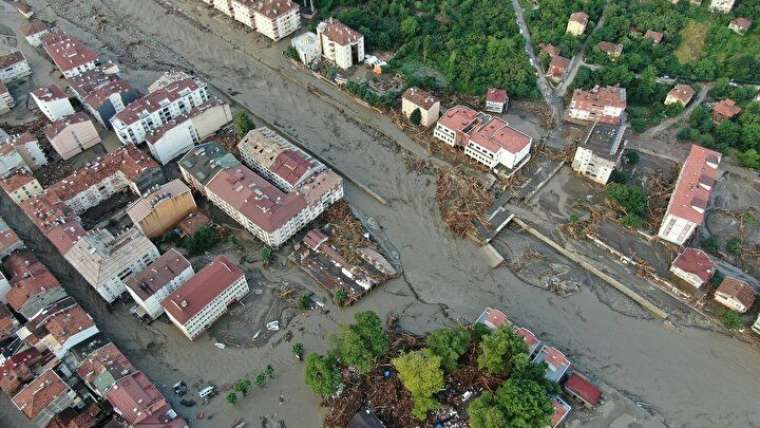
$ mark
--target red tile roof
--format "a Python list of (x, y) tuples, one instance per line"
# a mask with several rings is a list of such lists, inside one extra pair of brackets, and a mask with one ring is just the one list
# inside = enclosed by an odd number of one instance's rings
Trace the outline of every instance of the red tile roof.
[(578, 397), (590, 406), (594, 406), (598, 405), (601, 398), (601, 391), (584, 376), (574, 371), (568, 378), (564, 386), (567, 391)]
[(605, 41), (602, 41), (597, 44), (597, 48), (603, 52), (610, 54), (614, 54), (619, 55), (623, 49), (623, 45)]
[(693, 248), (685, 248), (676, 258), (673, 262), (672, 265), (686, 272), (697, 275), (703, 282), (707, 282), (713, 275), (715, 271), (715, 265), (707, 254), (701, 250)]
[(303, 158), (300, 153), (294, 150), (284, 150), (278, 154), (270, 168), (272, 172), (290, 184), (294, 185), (312, 168), (312, 162), (309, 161)]
[(329, 18), (327, 21), (323, 21), (320, 26), (324, 25), (322, 32), (328, 39), (339, 45), (344, 46), (357, 42), (362, 36), (362, 34), (339, 21), (333, 18)]
[(497, 328), (506, 325), (508, 325), (509, 321), (507, 315), (503, 312), (497, 309), (491, 308), (490, 307), (485, 309), (484, 313), (480, 317), (479, 321), (489, 324), (493, 328)]
[(13, 65), (27, 60), (25, 58), (21, 51), (16, 51), (11, 53), (3, 55), (0, 55), (0, 69), (4, 69)]
[(544, 355), (544, 361), (549, 365), (552, 370), (556, 370), (560, 369), (564, 367), (569, 367), (571, 363), (563, 353), (557, 349), (553, 347), (548, 346), (544, 346), (541, 351)]
[(706, 207), (711, 195), (712, 187), (717, 176), (717, 167), (721, 159), (721, 154), (697, 145), (692, 145), (690, 152), (682, 167), (668, 206), (667, 213), (687, 220), (694, 223), (701, 224), (704, 218), (704, 213), (693, 207), (698, 206), (703, 212)]
[(78, 375), (84, 380), (92, 384), (98, 376), (106, 372), (110, 372), (115, 381), (130, 373), (135, 371), (135, 369), (127, 358), (113, 343), (109, 343), (99, 348), (88, 355), (80, 364), (77, 370)]
[(43, 411), (59, 397), (71, 390), (51, 368), (39, 376), (12, 398), (13, 402), (19, 410), (21, 410), (27, 418), (33, 419), (40, 415)]
[(30, 369), (42, 358), (42, 354), (36, 348), (32, 347), (15, 354), (6, 359), (5, 363), (0, 368), (0, 386), (7, 394), (14, 394), (19, 390), (23, 383), (32, 380), (34, 375)]
[(86, 122), (93, 123), (84, 112), (77, 112), (75, 114), (65, 117), (54, 122), (45, 127), (44, 132), (47, 138), (51, 141), (57, 137), (62, 132), (71, 125)]
[(82, 42), (78, 39), (61, 31), (52, 31), (43, 38), (43, 47), (58, 68), (63, 72), (71, 70), (96, 61), (98, 57), (97, 53), (89, 48)]
[(559, 426), (564, 420), (572, 410), (570, 406), (559, 397), (552, 397), (553, 412), (551, 422), (551, 428), (555, 428)]
[(63, 99), (67, 99), (68, 97), (57, 85), (51, 84), (50, 86), (38, 88), (33, 91), (33, 95), (38, 99), (45, 102), (49, 102), (55, 100)]
[(589, 19), (589, 15), (587, 13), (580, 11), (582, 12), (576, 12), (572, 14), (571, 15), (569, 19), (572, 21), (576, 22), (584, 26), (587, 25)]
[(557, 78), (561, 78), (565, 73), (570, 64), (570, 60), (561, 56), (558, 54), (553, 56), (548, 69), (548, 74), (552, 76)]
[(7, 229), (0, 230), (0, 253), (7, 251), (6, 249), (12, 248), (17, 246), (21, 241), (17, 234), (11, 229), (7, 227)]
[(211, 301), (244, 275), (242, 271), (225, 256), (217, 256), (211, 263), (202, 269), (194, 276), (166, 298), (162, 303), (165, 310), (180, 323), (185, 323), (207, 306)]
[(135, 90), (127, 81), (119, 79), (115, 80), (111, 80), (101, 85), (84, 97), (84, 103), (96, 109), (100, 108), (106, 101), (108, 101), (113, 94), (122, 94)]
[(20, 311), (29, 298), (46, 292), (53, 289), (62, 287), (57, 279), (49, 271), (31, 252), (15, 252), (6, 259), (3, 264), (5, 271), (10, 275), (9, 280), (11, 287), (6, 297), (8, 303), (15, 311)]
[(733, 277), (727, 276), (721, 283), (719, 287), (717, 288), (716, 293), (722, 293), (742, 303), (746, 308), (750, 308), (754, 303), (756, 295), (753, 288), (748, 283)]
[(695, 93), (694, 89), (690, 86), (686, 84), (679, 84), (674, 86), (668, 94), (668, 96), (672, 96), (680, 101), (685, 105), (690, 101)]
[(724, 99), (719, 102), (713, 107), (713, 112), (718, 114), (724, 118), (730, 119), (734, 117), (739, 114), (742, 110), (736, 103), (733, 99)]
[(32, 175), (27, 173), (23, 171), (16, 171), (16, 172), (5, 178), (0, 181), (0, 187), (7, 193), (11, 193), (36, 179)]
[(178, 226), (182, 232), (186, 235), (191, 236), (198, 232), (202, 227), (210, 224), (211, 222), (209, 218), (204, 214), (200, 212), (191, 213), (180, 222)]
[(253, 9), (257, 12), (270, 19), (274, 20), (289, 13), (295, 9), (299, 9), (299, 6), (290, 0), (258, 0), (253, 5)]
[(328, 240), (328, 236), (324, 234), (321, 230), (316, 228), (309, 231), (305, 236), (303, 240), (304, 244), (313, 250), (318, 250), (319, 246)]
[(572, 102), (578, 109), (585, 110), (592, 110), (596, 108), (608, 106), (622, 108), (626, 108), (627, 104), (625, 92), (625, 88), (621, 88), (616, 86), (611, 86), (607, 87), (596, 87), (590, 90), (576, 89), (573, 94)]
[(493, 153), (497, 153), (501, 149), (514, 154), (519, 152), (527, 147), (531, 142), (531, 138), (527, 135), (509, 126), (506, 122), (499, 118), (494, 118), (480, 127), (470, 132), (470, 144), (475, 144), (484, 148)]
[(94, 322), (88, 313), (78, 304), (75, 304), (52, 315), (45, 324), (46, 329), (56, 340), (60, 344), (62, 344), (71, 337), (87, 329), (95, 326)]
[(417, 106), (425, 110), (429, 110), (438, 100), (428, 92), (416, 87), (409, 87), (403, 94), (403, 98), (411, 102)]
[(663, 33), (655, 31), (649, 30), (647, 30), (644, 37), (652, 40), (656, 43), (660, 43), (662, 41), (663, 37)]
[(515, 333), (523, 338), (529, 350), (533, 349), (542, 342), (529, 330), (525, 328), (520, 327), (515, 329)]
[(455, 106), (446, 111), (441, 117), (438, 122), (445, 127), (455, 131), (462, 131), (477, 121), (477, 112), (469, 107), (461, 106)]
[(552, 57), (561, 53), (561, 49), (551, 44), (547, 44), (541, 43), (540, 42), (539, 47), (542, 52), (546, 52), (550, 57)]
[(19, 28), (20, 33), (21, 33), (25, 36), (31, 36), (48, 30), (51, 28), (50, 25), (45, 22), (40, 20), (34, 19), (29, 22), (29, 23), (24, 25)]
[(107, 393), (107, 399), (120, 416), (131, 426), (140, 427), (162, 427), (172, 421), (166, 414), (172, 409), (166, 399), (144, 373), (138, 371), (121, 378)]
[(493, 88), (489, 88), (486, 93), (486, 100), (489, 102), (502, 103), (506, 103), (508, 98), (507, 91), (503, 89)]
[(133, 276), (127, 281), (126, 286), (144, 300), (148, 298), (175, 279), (184, 271), (191, 266), (188, 260), (174, 248), (171, 248), (156, 260), (147, 266), (144, 270)]
[(125, 109), (115, 115), (114, 118), (120, 120), (127, 125), (136, 122), (140, 119), (141, 113), (145, 112), (149, 114), (155, 112), (164, 107), (166, 101), (173, 102), (181, 98), (185, 93), (196, 91), (200, 87), (194, 79), (190, 78), (186, 78), (172, 83), (130, 103)]
[(306, 206), (306, 202), (303, 196), (298, 193), (285, 193), (245, 166), (240, 166), (220, 171), (209, 183), (207, 187), (210, 192), (214, 193), (231, 206), (264, 230), (268, 232), (274, 232), (300, 213)]
[(738, 29), (743, 31), (749, 29), (752, 23), (752, 20), (743, 17), (739, 17), (731, 21), (731, 25), (737, 27)]

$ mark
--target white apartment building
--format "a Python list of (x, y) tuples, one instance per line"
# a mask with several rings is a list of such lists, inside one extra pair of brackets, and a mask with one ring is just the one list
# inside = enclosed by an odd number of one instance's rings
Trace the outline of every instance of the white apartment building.
[(233, 16), (233, 14), (232, 5), (230, 0), (213, 0), (213, 4), (214, 8), (215, 8), (223, 13), (228, 16)]
[(735, 0), (711, 0), (709, 8), (712, 12), (729, 13), (734, 6)]
[(31, 170), (35, 170), (42, 166), (46, 165), (48, 161), (36, 137), (29, 132), (23, 132), (25, 133), (12, 135), (6, 140), (0, 144), (10, 146), (20, 155), (24, 162)]
[(189, 114), (193, 109), (206, 103), (209, 99), (206, 84), (198, 80), (190, 79), (185, 79), (171, 83), (165, 87), (157, 90), (129, 104), (125, 109), (114, 115), (111, 119), (111, 124), (119, 139), (124, 144), (139, 144), (145, 141), (147, 134), (151, 131), (157, 130), (165, 124), (183, 114)]
[(172, 248), (148, 266), (141, 272), (135, 275), (126, 282), (127, 290), (144, 314), (152, 319), (156, 319), (165, 312), (161, 304), (164, 299), (191, 278), (195, 273), (189, 261), (176, 250)]
[(234, 19), (253, 29), (256, 29), (254, 9), (254, 4), (259, 0), (231, 0), (232, 15)]
[(291, 41), (291, 45), (297, 52), (300, 60), (303, 64), (308, 65), (320, 58), (322, 53), (320, 40), (316, 34), (312, 32), (306, 32), (294, 37)]
[(436, 124), (433, 136), (437, 139), (450, 146), (455, 147), (464, 147), (467, 143), (469, 137), (468, 133), (473, 129), (489, 120), (491, 116), (480, 113), (466, 106), (455, 106), (446, 111), (440, 118)]
[(7, 82), (23, 78), (32, 74), (31, 69), (25, 57), (21, 51), (16, 51), (4, 55), (0, 55), (0, 81)]
[(64, 254), (64, 258), (69, 262), (100, 295), (107, 303), (112, 303), (126, 291), (126, 282), (135, 274), (142, 271), (151, 263), (160, 256), (158, 249), (137, 227), (132, 227), (116, 236), (106, 229), (97, 229), (88, 232), (74, 243), (72, 247)]
[(601, 124), (595, 124), (590, 131), (583, 143), (578, 145), (572, 163), (572, 169), (578, 173), (585, 176), (595, 182), (602, 184), (607, 184), (612, 173), (620, 163), (626, 143), (623, 139), (625, 129), (625, 125), (617, 127)]
[(347, 69), (362, 62), (365, 56), (364, 45), (364, 39), (362, 34), (333, 18), (329, 19), (320, 23), (317, 27), (317, 34), (320, 40), (322, 55), (328, 60), (333, 62), (339, 67), (343, 69)]
[(617, 86), (611, 87), (599, 87), (597, 86), (588, 91), (580, 89), (576, 89), (573, 94), (568, 110), (567, 115), (569, 119), (574, 120), (593, 123), (597, 122), (612, 125), (619, 125), (624, 119), (624, 112), (627, 107), (627, 98), (626, 89)]
[(75, 111), (66, 94), (57, 86), (53, 84), (49, 86), (36, 89), (31, 94), (33, 99), (40, 110), (52, 123), (70, 115), (74, 115)]
[(163, 300), (162, 305), (169, 318), (190, 340), (194, 340), (224, 314), (232, 303), (239, 301), (249, 293), (248, 283), (242, 271), (225, 256), (217, 256), (214, 260)]
[(146, 137), (146, 142), (149, 149), (154, 158), (164, 165), (176, 158), (186, 153), (202, 140), (216, 132), (232, 120), (232, 115), (229, 105), (219, 100), (213, 100), (193, 109), (189, 114), (181, 115), (165, 124), (160, 128), (149, 133)]
[(19, 153), (11, 144), (5, 143), (0, 143), (0, 177), (4, 178), (8, 176), (14, 171), (18, 171), (27, 173), (31, 173), (31, 170)]
[(42, 21), (36, 19), (29, 22), (30, 23), (20, 27), (19, 31), (24, 35), (26, 40), (31, 46), (36, 47), (40, 47), (42, 44), (42, 38), (50, 32), (50, 27), (46, 22)]
[(403, 93), (402, 100), (402, 112), (408, 119), (416, 109), (420, 109), (421, 118), (420, 125), (426, 127), (430, 127), (436, 123), (440, 115), (440, 101), (427, 92), (419, 88), (414, 87), (410, 87)]
[(256, 31), (275, 41), (279, 40), (293, 33), (299, 29), (301, 24), (300, 8), (298, 4), (290, 0), (260, 0), (254, 3), (254, 13), (255, 27)]
[(717, 169), (721, 159), (721, 154), (697, 145), (692, 145), (690, 153), (682, 167), (660, 228), (658, 234), (660, 238), (681, 246), (703, 222), (705, 211), (709, 203), (712, 191), (717, 175)]

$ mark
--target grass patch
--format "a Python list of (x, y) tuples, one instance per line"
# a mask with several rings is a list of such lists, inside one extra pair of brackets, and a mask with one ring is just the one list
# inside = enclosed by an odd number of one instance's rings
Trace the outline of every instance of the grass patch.
[(681, 32), (682, 42), (675, 51), (675, 55), (681, 64), (685, 64), (693, 62), (699, 59), (703, 50), (709, 27), (708, 23), (701, 22), (694, 20), (689, 20), (686, 26)]

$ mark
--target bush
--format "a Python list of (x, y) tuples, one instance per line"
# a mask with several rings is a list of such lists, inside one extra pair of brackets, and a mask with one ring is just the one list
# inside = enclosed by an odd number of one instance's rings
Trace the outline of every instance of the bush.
[(723, 326), (731, 330), (736, 330), (740, 329), (744, 326), (744, 322), (742, 319), (740, 314), (731, 310), (725, 309), (721, 312), (720, 317)]
[(422, 117), (421, 112), (419, 108), (415, 108), (413, 112), (411, 113), (410, 117), (410, 121), (413, 125), (418, 126), (420, 125)]
[(264, 246), (260, 251), (260, 256), (264, 264), (267, 265), (273, 260), (273, 252), (271, 248), (267, 246)]
[(717, 254), (719, 251), (719, 243), (717, 239), (713, 236), (710, 236), (710, 237), (704, 240), (703, 240), (701, 245), (704, 250), (712, 254)]
[(337, 290), (334, 296), (336, 303), (341, 306), (347, 301), (348, 297), (347, 292), (342, 288), (338, 290)]
[(511, 328), (505, 327), (500, 327), (491, 334), (482, 338), (480, 345), (481, 353), (477, 358), (478, 367), (487, 371), (493, 375), (509, 375), (513, 366), (513, 359), (516, 355), (527, 353), (527, 348), (523, 339), (514, 333)]
[(188, 250), (190, 256), (195, 256), (203, 254), (213, 248), (222, 241), (222, 237), (218, 233), (215, 228), (208, 226), (203, 226), (192, 236), (187, 236), (181, 241), (180, 246)]
[(726, 242), (726, 251), (733, 255), (739, 255), (743, 248), (743, 241), (740, 237), (735, 237)]
[(453, 372), (457, 367), (459, 357), (465, 353), (470, 343), (471, 337), (469, 332), (463, 328), (460, 327), (456, 328), (444, 328), (433, 331), (429, 334), (426, 340), (426, 344), (429, 349), (441, 358), (441, 366), (449, 373)]
[(640, 156), (638, 152), (634, 150), (628, 149), (624, 152), (624, 155), (625, 159), (628, 164), (635, 165), (639, 162), (640, 158)]
[(648, 203), (647, 196), (639, 186), (616, 183), (610, 183), (607, 188), (607, 197), (621, 206), (627, 214), (632, 214), (642, 218), (646, 215)]
[(233, 124), (237, 134), (238, 138), (241, 138), (247, 134), (251, 130), (255, 129), (255, 125), (246, 111), (240, 111), (235, 114), (233, 120)]
[(355, 368), (362, 373), (367, 373), (375, 367), (378, 358), (388, 350), (389, 340), (383, 328), (383, 324), (376, 313), (369, 311), (355, 313), (355, 324), (341, 326), (337, 334), (333, 335), (330, 339), (340, 360), (347, 365)]

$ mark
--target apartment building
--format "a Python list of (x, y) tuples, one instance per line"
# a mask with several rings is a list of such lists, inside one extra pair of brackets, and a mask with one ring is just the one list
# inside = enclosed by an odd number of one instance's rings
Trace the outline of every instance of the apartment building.
[(189, 214), (198, 210), (196, 204), (189, 187), (178, 178), (156, 188), (151, 192), (134, 201), (126, 210), (134, 225), (140, 229), (148, 238), (157, 238), (171, 230)]
[(70, 116), (65, 117), (52, 123), (45, 128), (44, 132), (51, 145), (64, 161), (100, 143), (101, 139), (93, 123), (85, 113), (78, 112)]
[(40, 111), (52, 122), (54, 122), (75, 113), (75, 111), (68, 97), (58, 86), (51, 84), (51, 85), (37, 89), (31, 93), (32, 97)]
[(309, 65), (320, 58), (322, 54), (321, 47), (321, 43), (319, 38), (314, 32), (305, 32), (291, 39), (291, 45), (296, 51), (301, 62), (306, 65)]
[(484, 123), (491, 117), (467, 107), (461, 105), (450, 108), (441, 116), (436, 125), (433, 136), (437, 139), (452, 147), (464, 147), (469, 139), (468, 133), (474, 128)]
[(106, 229), (96, 229), (88, 232), (75, 241), (69, 242), (70, 249), (63, 254), (65, 258), (101, 296), (107, 303), (112, 303), (126, 291), (126, 283), (131, 276), (142, 271), (151, 263), (160, 256), (158, 249), (138, 228), (132, 227), (116, 235)]
[(231, 17), (233, 16), (232, 1), (230, 0), (212, 0), (214, 8), (215, 8), (226, 15)]
[(225, 256), (216, 256), (214, 260), (167, 297), (161, 304), (172, 322), (191, 340), (195, 339), (225, 313), (231, 304), (238, 301), (248, 294), (249, 289), (244, 273)]
[(139, 314), (155, 319), (165, 312), (161, 304), (164, 300), (168, 296), (190, 279), (195, 273), (189, 261), (173, 247), (148, 266), (141, 272), (135, 275), (127, 281), (127, 290), (140, 309)]
[(506, 90), (497, 88), (490, 88), (486, 91), (485, 100), (485, 111), (493, 112), (498, 114), (502, 114), (509, 103), (509, 98)]
[(4, 298), (12, 309), (22, 315), (27, 319), (31, 319), (44, 309), (68, 295), (59, 282), (39, 260), (30, 251), (19, 251), (7, 257), (3, 263), (4, 271), (8, 274), (11, 287)]
[(35, 177), (28, 173), (21, 171), (16, 171), (0, 181), (0, 186), (11, 199), (14, 203), (19, 204), (28, 199), (39, 195), (43, 192), (43, 188)]
[(619, 125), (623, 119), (623, 114), (627, 106), (626, 89), (617, 86), (611, 87), (601, 87), (597, 86), (588, 91), (580, 89), (576, 89), (573, 93), (572, 99), (567, 114), (570, 119), (589, 123), (598, 122), (611, 125)]
[(31, 169), (13, 145), (8, 143), (7, 138), (4, 142), (0, 142), (0, 177), (6, 177), (15, 172), (21, 172), (30, 173)]
[(188, 114), (192, 109), (205, 103), (209, 100), (206, 84), (196, 79), (184, 79), (172, 83), (145, 96), (127, 105), (125, 109), (114, 115), (111, 119), (111, 125), (120, 140), (124, 144), (139, 144), (143, 142), (150, 131), (156, 130), (168, 122), (183, 114)]
[(619, 166), (626, 143), (623, 139), (626, 127), (622, 125), (618, 127), (603, 124), (595, 123), (582, 143), (577, 146), (572, 165), (573, 170), (597, 183), (604, 185), (608, 182), (613, 171)]
[[(1, 260), (9, 256), (15, 251), (23, 249), (25, 245), (18, 236), (7, 224), (4, 219), (0, 217), (0, 260)], [(7, 303), (7, 293), (0, 293), (0, 301)]]
[(196, 147), (183, 156), (178, 163), (183, 180), (187, 183), (195, 190), (206, 196), (206, 185), (222, 170), (239, 166), (240, 162), (235, 156), (220, 147), (214, 142), (210, 142)]
[(12, 135), (4, 142), (0, 144), (8, 145), (14, 148), (21, 157), (26, 165), (32, 170), (36, 170), (40, 167), (47, 165), (48, 161), (43, 151), (40, 146), (37, 138), (31, 132), (24, 132), (24, 133)]
[(721, 154), (697, 145), (692, 145), (690, 153), (682, 167), (658, 233), (660, 238), (678, 245), (682, 245), (704, 221), (704, 214), (709, 204), (711, 194), (717, 175), (717, 169), (721, 159)]
[(193, 109), (188, 113), (180, 115), (169, 121), (159, 128), (148, 133), (145, 139), (147, 145), (154, 158), (164, 165), (176, 158), (186, 153), (202, 140), (217, 132), (232, 120), (230, 105), (218, 99), (213, 99)]
[(0, 55), (0, 81), (9, 82), (26, 77), (32, 74), (31, 69), (25, 57), (21, 51), (15, 51), (7, 54)]
[(30, 45), (34, 47), (40, 47), (42, 44), (42, 38), (49, 33), (51, 28), (50, 25), (43, 21), (35, 19), (20, 27), (19, 31)]
[(332, 62), (342, 69), (347, 69), (364, 61), (365, 52), (364, 49), (364, 39), (362, 34), (331, 17), (327, 20), (320, 23), (317, 27), (317, 34), (319, 38), (323, 57)]
[(99, 332), (98, 328), (88, 313), (72, 298), (68, 297), (44, 309), (31, 319), (18, 331), (17, 335), (21, 340), (31, 344), (41, 352), (48, 350), (60, 360), (74, 347), (90, 338)]
[(440, 115), (440, 101), (429, 93), (419, 88), (414, 87), (410, 87), (402, 94), (402, 113), (409, 119), (415, 110), (419, 109), (421, 116), (420, 125), (428, 128), (434, 125)]
[(82, 360), (76, 370), (77, 374), (88, 387), (91, 390), (101, 398), (105, 398), (107, 393), (116, 383), (121, 378), (135, 372), (136, 370), (129, 360), (123, 354), (111, 341), (90, 353)]
[(135, 101), (140, 97), (140, 93), (135, 89), (126, 81), (117, 78), (103, 83), (89, 91), (82, 99), (82, 104), (89, 113), (104, 127), (111, 127), (110, 121), (113, 116), (125, 109), (127, 105)]
[(301, 24), (300, 7), (298, 4), (290, 0), (260, 0), (255, 2), (253, 6), (254, 12), (255, 27), (256, 31), (275, 41), (279, 40), (293, 33), (299, 29)]
[(42, 38), (42, 44), (44, 49), (56, 66), (66, 79), (78, 76), (88, 71), (96, 68), (96, 64), (98, 60), (98, 54), (89, 48), (80, 40), (60, 30), (50, 31), (50, 32)]
[(14, 405), (34, 425), (41, 428), (47, 427), (50, 421), (59, 413), (71, 407), (78, 407), (82, 405), (82, 400), (61, 378), (53, 369), (49, 368), (17, 393), (12, 399)]
[(187, 422), (177, 415), (167, 400), (145, 374), (138, 370), (120, 378), (108, 391), (106, 397), (115, 412), (122, 421), (124, 426), (135, 427), (189, 428)]
[(15, 100), (10, 92), (4, 83), (0, 80), (0, 114), (3, 114), (11, 110), (15, 105)]

